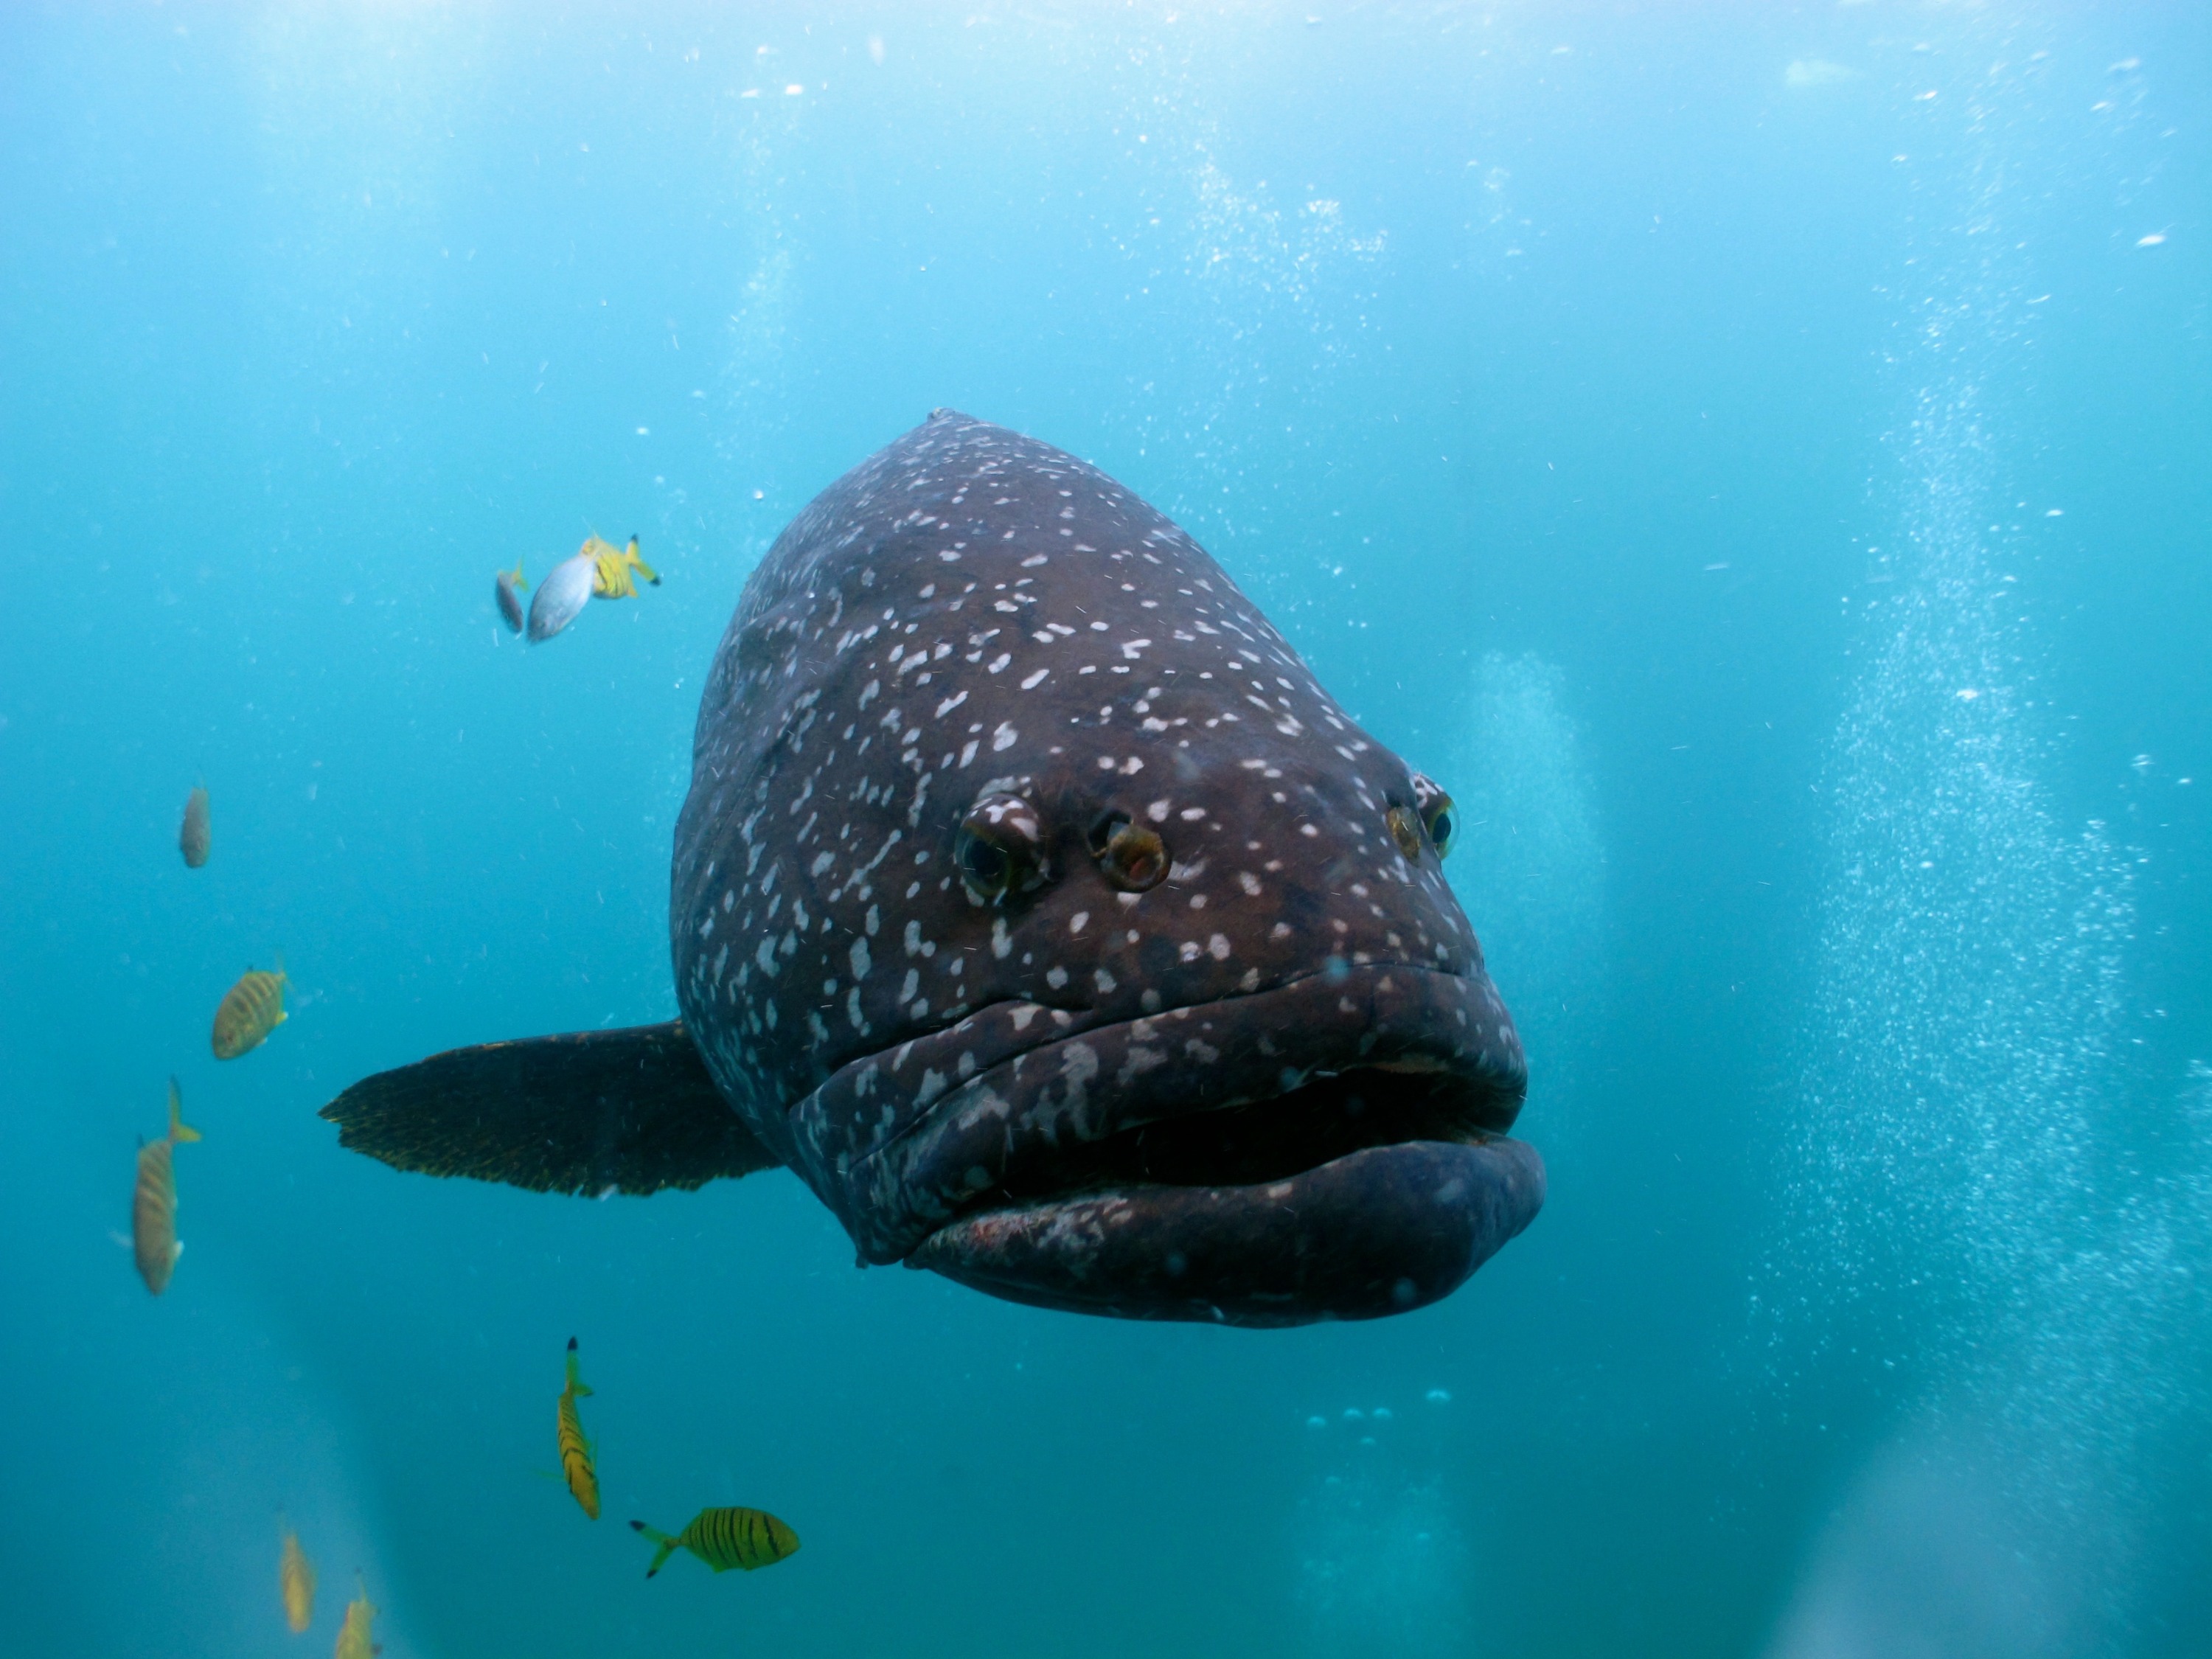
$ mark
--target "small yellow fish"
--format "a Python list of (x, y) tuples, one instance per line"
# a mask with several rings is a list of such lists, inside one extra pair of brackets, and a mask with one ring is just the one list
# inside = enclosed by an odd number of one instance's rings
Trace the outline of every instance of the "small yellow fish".
[(225, 994), (215, 1016), (211, 1041), (214, 1055), (220, 1060), (235, 1059), (263, 1043), (275, 1027), (289, 1018), (283, 1007), (283, 988), (289, 981), (280, 958), (275, 973), (249, 968)]
[(140, 1146), (132, 1212), (133, 1248), (137, 1266), (150, 1293), (158, 1296), (166, 1289), (182, 1248), (175, 1231), (176, 1195), (172, 1159), (173, 1148), (178, 1143), (201, 1140), (201, 1133), (182, 1122), (180, 1092), (175, 1078), (170, 1079), (168, 1100), (169, 1129), (164, 1139)]
[(718, 1574), (732, 1567), (749, 1571), (779, 1562), (795, 1553), (800, 1546), (797, 1535), (784, 1522), (764, 1511), (750, 1508), (731, 1507), (703, 1509), (678, 1535), (671, 1536), (635, 1519), (631, 1527), (659, 1547), (646, 1577), (654, 1577), (672, 1553), (679, 1547), (690, 1550)]
[(523, 574), (523, 562), (520, 559), (512, 572), (502, 570), (495, 572), (495, 602), (501, 614), (513, 633), (520, 633), (524, 626), (524, 612), (520, 596), (529, 586)]
[(590, 1395), (593, 1391), (580, 1382), (576, 1338), (568, 1340), (566, 1364), (566, 1386), (558, 1399), (556, 1435), (561, 1463), (569, 1490), (589, 1518), (596, 1520), (599, 1513), (599, 1498), (592, 1447), (582, 1431), (576, 1402), (580, 1397)]
[(204, 786), (197, 786), (190, 792), (180, 829), (179, 844), (184, 860), (189, 868), (197, 869), (204, 866), (210, 855), (211, 837), (209, 794)]
[(335, 1648), (334, 1659), (372, 1659), (382, 1651), (381, 1646), (373, 1641), (373, 1621), (379, 1610), (368, 1600), (364, 1581), (356, 1577), (361, 1587), (358, 1597), (348, 1603)]
[(316, 1582), (316, 1571), (300, 1545), (297, 1534), (287, 1526), (283, 1533), (279, 1567), (280, 1591), (289, 1629), (295, 1634), (306, 1632), (312, 1621)]
[(630, 572), (634, 569), (651, 585), (659, 585), (660, 578), (639, 556), (639, 539), (633, 534), (624, 550), (619, 552), (595, 534), (588, 537), (580, 551), (590, 554), (594, 561), (592, 592), (595, 598), (617, 599), (635, 597), (635, 590)]

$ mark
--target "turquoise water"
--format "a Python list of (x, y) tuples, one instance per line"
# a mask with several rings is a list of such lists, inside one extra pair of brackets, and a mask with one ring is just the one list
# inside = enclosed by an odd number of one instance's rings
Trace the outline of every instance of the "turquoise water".
[[(0, 19), (0, 496), (18, 549), (0, 611), (0, 1376), (10, 1441), (0, 1524), (0, 1650), (24, 1656), (327, 1651), (360, 1572), (390, 1659), (457, 1654), (1102, 1655), (2186, 1655), (2212, 1648), (2211, 1069), (2212, 588), (2212, 24), (2186, 8), (1873, 3), (1828, 7), (1106, 8), (20, 7)], [(1218, 556), (1368, 727), (1456, 793), (1468, 829), (1449, 868), (1526, 1038), (1552, 1198), (1534, 1227), (1440, 1307), (1376, 1323), (1263, 1332), (1124, 1324), (1018, 1309), (897, 1267), (860, 1272), (836, 1222), (788, 1175), (603, 1203), (400, 1175), (342, 1151), (315, 1109), (352, 1080), (460, 1042), (669, 1018), (667, 859), (701, 681), (747, 571), (816, 489), (943, 404), (1087, 457), (1176, 517)], [(665, 582), (527, 652), (497, 624), (494, 568), (543, 574), (590, 530), (637, 534)], [(717, 1578), (685, 1557), (650, 1583), (627, 1525), (733, 1502), (772, 1509), (805, 1541), (773, 1571)], [(204, 1141), (177, 1154), (185, 1255), (155, 1302), (125, 1249), (133, 1158), (174, 1072)], [(580, 1339), (606, 1513), (586, 1522), (557, 1479), (552, 1410), (568, 1336)], [(294, 1014), (260, 1051), (219, 1066), (205, 1035), (221, 992), (282, 951)], [(274, 1582), (281, 1511), (322, 1571), (313, 1633), (285, 1632)], [(214, 858), (187, 872), (176, 819), (196, 781), (213, 796)]]

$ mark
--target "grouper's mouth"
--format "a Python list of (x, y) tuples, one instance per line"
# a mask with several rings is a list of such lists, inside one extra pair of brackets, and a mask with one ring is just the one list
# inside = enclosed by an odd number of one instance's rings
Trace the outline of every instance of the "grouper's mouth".
[(1275, 988), (1111, 1024), (1025, 1005), (999, 1005), (902, 1048), (799, 1106), (797, 1127), (827, 1157), (821, 1180), (869, 1259), (922, 1267), (1004, 1298), (1091, 1313), (1270, 1326), (1395, 1314), (1443, 1297), (1530, 1221), (1544, 1200), (1545, 1174), (1533, 1147), (1506, 1137), (1526, 1089), (1519, 1040), (1488, 981), (1393, 963), (1317, 973)]

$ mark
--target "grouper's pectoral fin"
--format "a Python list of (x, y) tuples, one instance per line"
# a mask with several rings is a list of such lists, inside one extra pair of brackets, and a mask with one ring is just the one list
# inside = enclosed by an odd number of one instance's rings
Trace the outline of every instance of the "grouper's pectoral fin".
[(610, 1188), (644, 1194), (671, 1187), (687, 1188), (778, 1165), (781, 1160), (761, 1144), (719, 1091), (680, 1021), (665, 1024), (505, 1042), (457, 1049), (368, 1078), (346, 1090), (319, 1113), (339, 1126), (341, 1145), (404, 1170), (504, 1182), (535, 1190), (597, 1194)]

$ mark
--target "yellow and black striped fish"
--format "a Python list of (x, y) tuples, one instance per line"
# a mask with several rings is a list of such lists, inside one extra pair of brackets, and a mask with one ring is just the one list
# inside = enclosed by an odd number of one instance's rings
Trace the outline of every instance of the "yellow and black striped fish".
[(295, 1633), (303, 1633), (311, 1624), (317, 1578), (314, 1568), (300, 1545), (296, 1533), (286, 1526), (283, 1535), (279, 1569), (280, 1592), (289, 1629)]
[(379, 1610), (368, 1600), (364, 1581), (357, 1575), (359, 1595), (347, 1605), (335, 1650), (335, 1659), (372, 1659), (383, 1650), (373, 1639), (373, 1621)]
[(566, 1364), (566, 1385), (557, 1401), (557, 1441), (562, 1466), (569, 1490), (589, 1518), (596, 1520), (599, 1513), (599, 1498), (592, 1446), (582, 1431), (576, 1401), (580, 1398), (594, 1392), (580, 1382), (576, 1338), (568, 1340)]
[(580, 551), (590, 554), (594, 561), (592, 592), (595, 598), (617, 599), (635, 596), (636, 590), (630, 573), (633, 569), (652, 585), (659, 586), (660, 577), (640, 558), (638, 538), (633, 534), (624, 550), (619, 552), (596, 534), (588, 537)]
[(283, 989), (289, 981), (280, 958), (275, 973), (249, 968), (224, 995), (215, 1017), (211, 1037), (213, 1053), (219, 1060), (237, 1058), (260, 1045), (277, 1024), (288, 1018), (283, 1005)]
[(762, 1510), (738, 1507), (703, 1509), (678, 1534), (672, 1537), (635, 1519), (630, 1525), (659, 1547), (646, 1576), (654, 1577), (673, 1550), (683, 1547), (705, 1562), (716, 1574), (734, 1567), (749, 1571), (781, 1561), (799, 1549), (799, 1540), (784, 1522)]
[(210, 855), (211, 839), (209, 793), (204, 786), (196, 786), (189, 794), (179, 832), (179, 848), (185, 862), (189, 868), (197, 869), (204, 866)]
[(172, 1159), (173, 1146), (181, 1142), (200, 1140), (200, 1133), (181, 1121), (179, 1087), (173, 1076), (168, 1085), (169, 1129), (164, 1139), (140, 1146), (132, 1212), (133, 1249), (137, 1267), (150, 1293), (158, 1296), (166, 1289), (182, 1248), (175, 1231), (176, 1196)]

